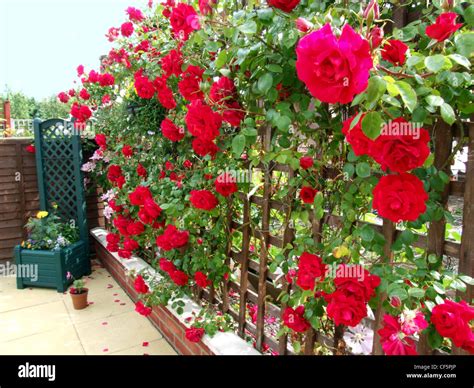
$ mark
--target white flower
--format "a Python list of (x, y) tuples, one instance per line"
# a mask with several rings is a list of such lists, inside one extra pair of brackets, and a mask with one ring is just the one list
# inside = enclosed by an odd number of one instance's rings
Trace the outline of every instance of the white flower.
[(373, 345), (374, 335), (374, 331), (361, 323), (354, 327), (348, 327), (343, 337), (347, 345), (351, 350), (355, 354), (362, 354), (367, 355), (371, 354)]
[(103, 212), (104, 217), (108, 218), (106, 219), (109, 220), (110, 220), (111, 217), (114, 212), (112, 208), (108, 205), (106, 205)]
[(93, 156), (88, 160), (96, 161), (104, 159), (103, 158), (103, 151), (99, 149), (98, 149), (94, 152)]
[(97, 165), (93, 162), (88, 162), (84, 164), (83, 164), (81, 168), (82, 171), (87, 172), (91, 172), (95, 170), (96, 166)]
[(102, 194), (101, 199), (103, 201), (107, 201), (107, 202), (115, 198), (115, 193), (113, 189), (111, 189), (106, 192), (107, 193)]

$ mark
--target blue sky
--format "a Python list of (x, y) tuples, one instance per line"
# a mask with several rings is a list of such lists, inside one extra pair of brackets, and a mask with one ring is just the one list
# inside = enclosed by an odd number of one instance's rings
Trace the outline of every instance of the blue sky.
[(87, 70), (99, 68), (99, 56), (109, 52), (111, 45), (104, 36), (110, 26), (120, 26), (126, 18), (125, 9), (129, 6), (142, 7), (147, 1), (133, 0), (0, 0), (0, 92), (4, 93), (6, 84), (13, 90), (21, 91), (30, 96), (40, 99), (73, 87), (76, 76), (76, 67), (82, 63)]

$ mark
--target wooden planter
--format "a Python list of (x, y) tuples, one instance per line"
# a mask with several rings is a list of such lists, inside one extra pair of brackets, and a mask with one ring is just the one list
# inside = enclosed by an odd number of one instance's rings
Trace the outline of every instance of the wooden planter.
[[(72, 281), (67, 279), (66, 275), (68, 271), (77, 279), (83, 276), (91, 274), (90, 260), (87, 253), (87, 249), (86, 244), (82, 240), (61, 250), (30, 250), (21, 248), (18, 244), (14, 250), (15, 263), (17, 266), (17, 288), (22, 289), (28, 286), (51, 288), (56, 288), (58, 292), (65, 292)], [(20, 272), (21, 267), (18, 265), (37, 265), (37, 279), (31, 277), (32, 272), (28, 278), (28, 273)]]

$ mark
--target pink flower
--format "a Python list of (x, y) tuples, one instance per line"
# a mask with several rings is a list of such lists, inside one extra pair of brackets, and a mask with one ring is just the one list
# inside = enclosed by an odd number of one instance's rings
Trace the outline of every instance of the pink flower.
[(431, 25), (427, 26), (425, 31), (427, 35), (431, 38), (441, 42), (447, 39), (456, 31), (463, 25), (460, 23), (456, 24), (457, 14), (452, 12), (447, 12), (449, 13), (444, 13), (438, 16), (435, 23)]
[(139, 9), (132, 7), (128, 7), (126, 11), (126, 12), (129, 16), (130, 21), (138, 23), (144, 20), (144, 17), (142, 13)]
[(425, 319), (424, 315), (420, 311), (414, 310), (404, 310), (399, 317), (399, 321), (401, 326), (401, 330), (404, 334), (408, 335), (412, 335), (420, 332), (428, 327), (428, 323)]
[(133, 24), (130, 22), (126, 22), (122, 24), (120, 29), (122, 36), (126, 37), (130, 37), (133, 34), (134, 30)]
[(378, 332), (384, 353), (387, 355), (417, 355), (415, 343), (413, 339), (403, 333), (399, 321), (391, 315), (385, 314), (383, 319), (384, 321), (384, 325)]

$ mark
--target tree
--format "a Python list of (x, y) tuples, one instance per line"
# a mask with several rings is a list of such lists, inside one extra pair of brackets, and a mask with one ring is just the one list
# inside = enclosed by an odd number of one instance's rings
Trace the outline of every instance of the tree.
[(52, 118), (68, 118), (69, 116), (70, 107), (69, 104), (64, 104), (59, 102), (56, 96), (50, 96), (52, 97), (45, 98), (37, 104), (38, 108), (37, 117), (38, 117), (44, 120)]
[(33, 118), (36, 113), (38, 109), (37, 103), (34, 98), (28, 97), (24, 93), (20, 92), (14, 92), (8, 89), (7, 90), (6, 94), (3, 99), (9, 99), (11, 106), (11, 117), (15, 119), (28, 119)]

